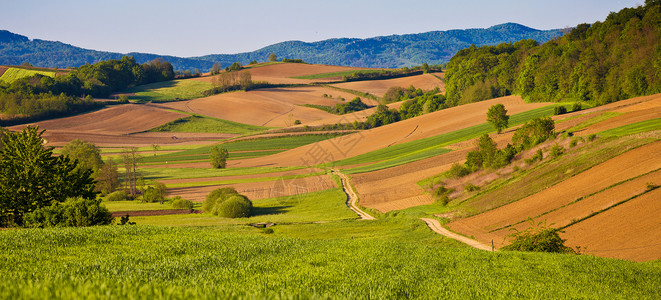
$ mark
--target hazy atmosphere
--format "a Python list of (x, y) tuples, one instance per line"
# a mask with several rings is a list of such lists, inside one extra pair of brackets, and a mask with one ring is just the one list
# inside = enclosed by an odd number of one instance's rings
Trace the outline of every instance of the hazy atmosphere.
[(176, 1), (172, 0), (116, 1), (82, 1), (78, 0), (48, 1), (7, 1), (2, 4), (4, 16), (0, 21), (0, 28), (33, 38), (59, 41), (90, 49), (118, 52), (143, 52), (181, 56), (186, 57), (220, 53), (235, 53), (255, 50), (268, 45), (287, 40), (317, 41), (331, 38), (346, 37), (365, 38), (375, 36), (455, 29), (482, 28), (507, 22), (514, 22), (538, 29), (555, 29), (603, 20), (609, 12), (642, 4), (641, 0), (533, 1), (510, 0), (502, 1), (439, 1), (421, 0), (405, 1), (299, 1), (295, 0), (273, 1)]

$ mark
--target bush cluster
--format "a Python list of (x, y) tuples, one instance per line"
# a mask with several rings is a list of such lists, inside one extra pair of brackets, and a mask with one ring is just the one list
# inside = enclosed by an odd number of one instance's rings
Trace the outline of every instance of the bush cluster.
[(225, 188), (220, 188), (215, 190), (208, 194), (202, 207), (203, 211), (226, 218), (233, 218), (250, 217), (252, 210), (252, 203), (246, 196), (239, 194), (234, 188), (229, 187)]
[(74, 198), (68, 198), (63, 204), (55, 203), (50, 206), (43, 207), (25, 215), (25, 224), (29, 227), (59, 227), (64, 226), (81, 227), (99, 225), (107, 225), (112, 223), (113, 219), (112, 215), (105, 207), (100, 205), (101, 199), (87, 199), (80, 197)]
[(176, 196), (172, 199), (171, 200), (171, 204), (173, 208), (178, 209), (193, 209), (194, 205), (194, 203), (190, 200), (181, 198), (180, 196)]

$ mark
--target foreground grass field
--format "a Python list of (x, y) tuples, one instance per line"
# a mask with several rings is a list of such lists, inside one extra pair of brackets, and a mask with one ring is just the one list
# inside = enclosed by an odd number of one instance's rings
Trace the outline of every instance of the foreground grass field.
[(0, 297), (5, 299), (46, 298), (226, 298), (414, 298), (457, 299), (494, 298), (625, 298), (652, 299), (661, 297), (657, 282), (661, 276), (661, 263), (636, 263), (582, 256), (498, 252), (494, 253), (465, 248), (423, 245), (411, 240), (340, 239), (312, 240), (265, 236), (260, 229), (249, 227), (154, 227), (137, 225), (37, 230), (13, 230), (0, 232), (0, 269), (4, 279), (0, 283)]

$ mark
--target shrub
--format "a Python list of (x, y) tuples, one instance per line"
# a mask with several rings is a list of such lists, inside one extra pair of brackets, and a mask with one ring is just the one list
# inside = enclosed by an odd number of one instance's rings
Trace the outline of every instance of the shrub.
[(123, 201), (127, 200), (128, 196), (126, 192), (127, 191), (115, 191), (106, 196), (106, 201)]
[(596, 134), (591, 134), (587, 136), (587, 140), (591, 142), (593, 141), (597, 138)]
[(461, 165), (461, 164), (456, 163), (452, 165), (451, 169), (446, 172), (447, 177), (454, 178), (460, 178), (465, 176), (471, 173), (469, 168), (465, 165)]
[[(202, 207), (203, 211), (216, 215), (233, 218), (238, 217), (249, 217), (252, 209), (252, 202), (246, 197), (240, 194), (232, 187), (226, 187), (217, 189), (208, 194)], [(230, 203), (225, 203), (231, 200), (233, 201)]]
[(575, 102), (572, 107), (572, 112), (574, 112), (582, 110), (582, 106), (581, 103), (577, 102)]
[(56, 203), (50, 206), (40, 208), (32, 212), (25, 215), (26, 225), (30, 227), (55, 227), (64, 226), (79, 227), (99, 225), (107, 225), (112, 223), (113, 219), (112, 215), (105, 207), (100, 205), (101, 199), (87, 199), (80, 197), (69, 198), (62, 204)]
[(533, 220), (529, 219), (531, 226), (527, 229), (523, 231), (517, 231), (509, 236), (514, 238), (511, 244), (500, 249), (505, 250), (538, 252), (578, 254), (578, 252), (570, 247), (564, 245), (565, 239), (562, 239), (558, 234), (563, 232), (557, 228), (551, 228), (547, 227), (541, 223), (535, 224)]
[(455, 190), (447, 188), (445, 185), (441, 185), (433, 190), (433, 195), (438, 199), (436, 200), (444, 205), (448, 204), (450, 200), (448, 195)]
[(566, 107), (562, 106), (556, 106), (554, 109), (554, 115), (560, 115), (568, 113)]
[(180, 209), (193, 209), (194, 203), (188, 199), (184, 199), (179, 196), (175, 196), (171, 201), (171, 204), (173, 208)]
[(216, 209), (214, 211), (218, 216), (229, 218), (236, 218), (249, 217), (251, 213), (252, 207), (252, 203), (246, 197), (239, 195), (233, 195), (226, 200), (216, 205)]
[(543, 158), (543, 154), (541, 149), (538, 149), (535, 155), (529, 158), (524, 160), (527, 164), (531, 164), (537, 161), (541, 161)]
[(481, 188), (480, 187), (475, 185), (471, 183), (468, 183), (464, 188), (464, 190), (470, 192), (477, 191)]
[(553, 145), (550, 151), (550, 155), (555, 158), (563, 154), (563, 153), (565, 149), (561, 146), (556, 143), (556, 144)]
[(294, 121), (294, 125), (298, 125), (301, 124), (301, 121), (297, 119), (297, 120)]

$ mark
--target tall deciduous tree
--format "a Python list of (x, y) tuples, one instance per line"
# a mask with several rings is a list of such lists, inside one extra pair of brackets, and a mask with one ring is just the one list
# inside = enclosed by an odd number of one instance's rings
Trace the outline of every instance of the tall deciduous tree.
[(218, 146), (214, 146), (213, 148), (212, 146), (210, 153), (211, 165), (215, 168), (225, 168), (226, 166), (226, 161), (229, 156), (229, 154), (227, 150)]
[(503, 104), (495, 104), (488, 109), (487, 116), (487, 121), (492, 124), (499, 134), (504, 129), (508, 127), (509, 117), (505, 108)]
[(67, 197), (82, 197), (86, 199), (92, 199), (96, 197), (95, 186), (91, 176), (91, 171), (77, 168), (77, 163), (66, 156), (53, 156), (53, 147), (43, 147), (42, 131), (40, 132), (37, 127), (29, 127), (18, 133), (9, 133), (3, 140), (4, 147), (0, 151), (0, 223), (23, 225), (23, 215), (39, 208), (59, 202), (64, 202)]
[(277, 55), (275, 53), (271, 53), (269, 56), (268, 60), (271, 62), (273, 62), (277, 61)]
[(103, 162), (101, 158), (99, 149), (92, 143), (86, 142), (79, 139), (74, 139), (64, 146), (62, 151), (62, 155), (67, 155), (70, 159), (78, 161), (78, 167), (81, 169), (91, 170), (92, 174), (96, 175), (103, 164)]

